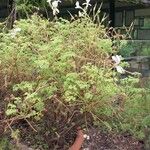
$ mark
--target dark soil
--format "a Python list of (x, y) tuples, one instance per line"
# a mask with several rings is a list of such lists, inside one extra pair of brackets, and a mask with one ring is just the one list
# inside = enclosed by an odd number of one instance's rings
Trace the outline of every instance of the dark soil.
[[(130, 136), (126, 136), (109, 133), (104, 133), (99, 130), (100, 129), (92, 128), (87, 133), (87, 134), (90, 138), (89, 140), (85, 139), (84, 144), (83, 142), (82, 149), (80, 150), (144, 150), (143, 145), (142, 143), (141, 143), (137, 140)], [(60, 148), (57, 144), (55, 148), (50, 148), (47, 150), (68, 150), (68, 146), (70, 145), (63, 145), (65, 146)], [(73, 143), (73, 138), (72, 141)], [(45, 149), (40, 149), (43, 150)], [(37, 149), (39, 150), (39, 148)], [(69, 142), (70, 144), (70, 141)]]
[[(41, 122), (35, 124), (31, 120), (31, 123), (35, 129), (39, 132), (34, 132), (28, 124), (24, 120), (20, 120), (20, 121), (15, 123), (12, 127), (14, 129), (19, 129), (21, 132), (20, 142), (24, 147), (26, 146), (31, 147), (35, 150), (68, 150), (69, 148), (73, 143), (76, 137), (76, 130), (77, 126), (82, 126), (83, 124), (87, 125), (88, 129), (89, 130), (84, 132), (89, 136), (89, 140), (85, 139), (85, 140), (82, 146), (82, 150), (143, 150), (143, 145), (145, 145), (132, 137), (133, 136), (127, 135), (123, 135), (112, 133), (105, 132), (96, 127), (93, 127), (92, 122), (90, 115), (86, 114), (86, 123), (85, 123), (84, 118), (85, 115), (82, 115), (77, 111), (77, 113), (70, 114), (70, 116), (71, 120), (69, 121), (62, 115), (56, 115), (50, 110), (55, 110), (55, 105), (57, 106), (57, 104), (52, 104), (47, 109), (47, 113)], [(8, 139), (8, 141), (10, 141), (10, 137), (6, 136), (10, 134), (8, 134), (4, 133), (4, 127), (8, 125), (0, 123), (0, 140), (5, 135)], [(4, 103), (0, 102), (1, 106), (0, 107), (0, 121), (4, 120)], [(76, 112), (75, 110), (72, 110), (72, 112)], [(87, 124), (87, 121), (90, 124)], [(27, 147), (26, 150), (28, 150)], [(19, 149), (22, 150), (24, 149)]]
[[(113, 133), (107, 133), (97, 128), (91, 128), (87, 131), (85, 131), (85, 133), (88, 137), (89, 135), (89, 139), (85, 139), (81, 150), (144, 150), (143, 148), (144, 144), (133, 138), (132, 136), (128, 135), (127, 136)], [(22, 129), (22, 133), (23, 135), (20, 141), (22, 143), (19, 145), (23, 145), (22, 147), (28, 146), (29, 147), (25, 149), (27, 150), (32, 148), (32, 150), (68, 150), (71, 145), (72, 145), (74, 141), (76, 136), (76, 132), (72, 130), (71, 130), (64, 136), (59, 138), (55, 138), (58, 140), (52, 139), (51, 140), (51, 136), (50, 136), (46, 138), (45, 137), (43, 134), (44, 133), (33, 133), (28, 127), (26, 128)], [(48, 147), (45, 147), (44, 149), (44, 145), (48, 145)], [(19, 149), (22, 150), (26, 150), (24, 149)]]
[[(89, 135), (89, 139), (85, 139), (84, 144), (83, 142), (82, 149), (80, 150), (144, 150), (144, 144), (141, 142), (133, 138), (132, 136), (128, 135), (123, 135), (112, 133), (107, 133), (97, 128), (90, 128), (89, 131), (85, 131), (85, 133), (88, 137)], [(47, 148), (43, 148), (39, 145), (43, 145), (44, 141), (39, 144), (36, 148), (33, 148), (33, 150), (37, 150), (35, 149), (42, 150), (68, 150), (69, 148), (73, 143), (75, 139), (75, 133), (77, 132), (73, 131), (75, 132), (68, 132), (63, 138), (65, 139), (60, 138), (58, 142), (57, 142), (55, 146)], [(25, 140), (24, 138), (25, 143), (22, 141), (25, 145), (29, 144), (31, 148), (34, 143), (32, 142), (36, 142), (36, 134), (35, 136), (35, 140), (34, 138), (29, 140), (28, 137)], [(53, 146), (54, 142), (52, 139), (49, 139), (49, 141)], [(47, 140), (44, 142), (46, 143)], [(68, 140), (68, 144), (67, 142)]]
[(88, 136), (89, 134), (89, 140), (86, 139), (83, 145), (83, 150), (143, 150), (143, 144), (141, 143), (137, 140), (130, 136), (119, 135), (111, 133), (105, 133), (96, 128), (91, 128), (87, 133)]

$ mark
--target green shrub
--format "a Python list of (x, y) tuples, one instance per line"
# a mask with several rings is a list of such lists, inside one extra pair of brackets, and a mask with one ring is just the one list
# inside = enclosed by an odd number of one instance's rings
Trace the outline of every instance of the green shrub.
[[(101, 25), (94, 24), (90, 18), (86, 17), (80, 18), (72, 22), (61, 19), (55, 22), (50, 22), (35, 15), (30, 19), (17, 21), (14, 28), (8, 33), (0, 33), (0, 85), (1, 89), (10, 91), (11, 95), (8, 100), (7, 104), (6, 113), (7, 118), (31, 120), (35, 121), (41, 119), (46, 106), (53, 101), (59, 102), (58, 106), (61, 111), (57, 115), (65, 114), (69, 118), (67, 115), (69, 108), (69, 111), (76, 109), (81, 113), (88, 112), (92, 115), (96, 122), (96, 124), (102, 124), (108, 128), (113, 129), (115, 128), (122, 131), (128, 131), (143, 138), (143, 131), (149, 119), (149, 109), (147, 109), (149, 102), (145, 96), (147, 91), (137, 86), (139, 79), (134, 77), (126, 77), (125, 79), (121, 79), (117, 73), (112, 70), (112, 63), (109, 56), (113, 51), (111, 47), (112, 45), (110, 38), (104, 40), (105, 34), (105, 28)], [(66, 109), (61, 110), (61, 106), (65, 106)], [(50, 110), (55, 113), (59, 110)], [(20, 28), (19, 31), (14, 30)], [(57, 120), (53, 120), (54, 123)]]
[(149, 41), (145, 40), (146, 41), (138, 40), (132, 40), (134, 41), (130, 40), (121, 40), (119, 44), (119, 52), (123, 57), (138, 56), (149, 56), (150, 54), (150, 46)]
[[(2, 70), (1, 78), (5, 79), (6, 75), (7, 77), (6, 81), (0, 84), (6, 84), (6, 87), (13, 88), (14, 97), (12, 99), (13, 103), (9, 103), (7, 108), (6, 114), (9, 116), (20, 115), (24, 118), (35, 116), (40, 114), (44, 108), (42, 103), (49, 97), (53, 96), (54, 92), (58, 92), (62, 93), (60, 99), (67, 102), (86, 101), (94, 100), (93, 97), (97, 98), (92, 91), (93, 86), (97, 87), (97, 91), (101, 91), (102, 93), (99, 98), (105, 97), (110, 97), (114, 94), (111, 88), (111, 85), (116, 92), (118, 88), (111, 78), (112, 72), (107, 69), (110, 63), (107, 63), (108, 57), (108, 53), (111, 52), (111, 42), (109, 39), (104, 41), (103, 37), (105, 33), (103, 26), (98, 26), (92, 22), (89, 18), (84, 18), (81, 23), (80, 19), (71, 23), (62, 19), (58, 22), (54, 23), (49, 23), (48, 21), (44, 20), (37, 16), (33, 16), (32, 19), (22, 20), (16, 23), (16, 29), (21, 27), (21, 31), (14, 36), (9, 33), (1, 33), (1, 45), (0, 49), (1, 59), (1, 72)], [(102, 88), (102, 84), (106, 84), (103, 90)], [(106, 77), (106, 81), (102, 80)], [(41, 105), (38, 109), (37, 107)]]

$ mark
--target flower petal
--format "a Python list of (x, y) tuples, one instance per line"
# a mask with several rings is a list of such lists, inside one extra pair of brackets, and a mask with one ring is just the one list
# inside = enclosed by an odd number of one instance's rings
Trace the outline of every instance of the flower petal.
[(115, 67), (118, 73), (124, 74), (125, 72), (125, 71), (121, 66), (117, 66)]
[(122, 57), (117, 55), (116, 56), (112, 56), (112, 60), (117, 64), (119, 64), (121, 61)]
[(79, 1), (77, 1), (75, 5), (77, 6), (74, 8), (78, 9), (81, 9), (81, 7), (79, 3)]

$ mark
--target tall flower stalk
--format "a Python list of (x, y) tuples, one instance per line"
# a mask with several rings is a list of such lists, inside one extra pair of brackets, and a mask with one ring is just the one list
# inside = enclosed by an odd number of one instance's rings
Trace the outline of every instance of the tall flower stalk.
[(50, 4), (49, 5), (51, 8), (53, 12), (53, 15), (57, 18), (58, 13), (59, 15), (59, 11), (58, 6), (60, 2), (61, 4), (61, 1), (60, 0), (56, 0), (52, 1), (53, 0), (48, 0), (46, 1)]
[(86, 2), (82, 4), (84, 7), (80, 6), (80, 4), (78, 0), (76, 3), (76, 7), (75, 8), (79, 10), (79, 17), (88, 16), (87, 14), (88, 8), (90, 5), (91, 7), (90, 0), (86, 0)]

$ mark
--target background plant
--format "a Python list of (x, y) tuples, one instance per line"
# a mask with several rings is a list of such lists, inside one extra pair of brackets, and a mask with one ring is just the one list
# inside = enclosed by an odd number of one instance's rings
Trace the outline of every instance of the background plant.
[(119, 52), (122, 56), (126, 57), (133, 56), (148, 56), (150, 55), (150, 51), (149, 46), (150, 46), (149, 41), (145, 40), (146, 41), (132, 40), (134, 41), (130, 40), (121, 40), (119, 46)]

